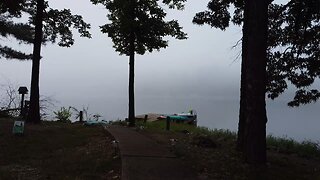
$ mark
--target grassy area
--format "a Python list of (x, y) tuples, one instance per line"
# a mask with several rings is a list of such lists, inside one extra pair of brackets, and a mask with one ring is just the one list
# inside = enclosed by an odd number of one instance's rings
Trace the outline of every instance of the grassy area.
[(1, 118), (0, 121), (0, 179), (77, 179), (119, 179), (121, 163), (119, 158), (114, 157), (114, 150), (110, 143), (113, 138), (101, 127), (89, 127), (79, 124), (75, 124), (56, 122), (44, 122), (39, 125), (26, 124), (25, 135), (21, 136), (12, 135), (13, 120)]
[[(257, 167), (244, 163), (241, 154), (235, 150), (236, 140), (236, 133), (225, 130), (212, 129), (192, 126), (185, 124), (178, 124), (172, 123), (170, 132), (165, 130), (165, 122), (158, 122), (149, 122), (145, 124), (139, 122), (138, 125), (140, 132), (154, 139), (160, 143), (168, 144), (176, 154), (197, 171), (200, 177), (204, 179), (320, 179), (320, 150), (318, 144), (306, 141), (301, 143), (295, 141), (291, 139), (281, 138), (270, 136), (267, 137), (268, 155), (268, 162), (266, 166), (262, 167)], [(178, 140), (174, 144), (170, 143), (170, 139), (174, 139)]]
[(270, 135), (268, 136), (267, 137), (267, 142), (268, 148), (275, 150), (282, 153), (289, 154), (296, 154), (299, 156), (309, 158), (320, 158), (320, 144), (310, 141), (302, 141), (301, 143), (289, 138), (283, 138), (275, 137), (271, 135)]

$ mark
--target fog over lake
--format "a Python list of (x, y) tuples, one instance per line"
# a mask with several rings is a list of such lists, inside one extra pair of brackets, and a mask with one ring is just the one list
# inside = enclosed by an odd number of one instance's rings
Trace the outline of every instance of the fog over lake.
[[(148, 53), (144, 56), (136, 55), (135, 84), (136, 114), (152, 113), (177, 113), (194, 108), (198, 113), (198, 125), (211, 128), (226, 128), (236, 131), (238, 122), (240, 77), (240, 59), (235, 59), (242, 48), (231, 48), (241, 37), (241, 28), (234, 26), (225, 31), (216, 30), (207, 26), (198, 26), (191, 23), (192, 18), (196, 12), (205, 10), (207, 1), (189, 0), (184, 11), (174, 11), (168, 10), (168, 19), (174, 18), (179, 20), (189, 38), (182, 41), (169, 39), (169, 47), (158, 52)], [(94, 6), (87, 0), (68, 1), (60, 0), (53, 1), (49, 0), (50, 5), (60, 8), (65, 7), (70, 9), (75, 13), (81, 14), (87, 22), (92, 24), (92, 39), (78, 38), (75, 31), (75, 45), (70, 48), (61, 48), (56, 45), (49, 44), (43, 48), (42, 55), (40, 81), (40, 94), (51, 97), (57, 101), (55, 109), (65, 106), (74, 106), (78, 108), (88, 106), (91, 113), (99, 113), (107, 120), (123, 119), (127, 116), (128, 108), (128, 57), (119, 55), (112, 47), (113, 43), (107, 35), (100, 33), (99, 26), (108, 22), (106, 18), (106, 10), (101, 6)], [(311, 104), (296, 108), (290, 108), (285, 105), (295, 93), (292, 89), (274, 101), (268, 100), (267, 106), (268, 116), (267, 133), (276, 135), (292, 137), (298, 140), (310, 139), (316, 141), (320, 141), (320, 103)], [(19, 86), (30, 86), (31, 62), (22, 62), (0, 59), (0, 83), (5, 84), (6, 78)], [(11, 38), (0, 40), (0, 41), (22, 50), (32, 52), (32, 46), (20, 45)], [(314, 86), (319, 89), (319, 81)]]

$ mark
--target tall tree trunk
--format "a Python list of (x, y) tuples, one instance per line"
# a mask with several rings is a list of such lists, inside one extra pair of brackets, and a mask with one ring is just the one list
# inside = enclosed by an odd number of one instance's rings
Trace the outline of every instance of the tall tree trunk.
[(266, 62), (267, 40), (268, 7), (269, 1), (265, 0), (245, 0), (245, 18), (244, 33), (246, 38), (244, 41), (248, 45), (244, 47), (244, 61), (246, 65), (245, 67), (245, 94), (244, 92), (245, 98), (244, 102), (245, 106), (243, 110), (244, 111), (244, 133), (242, 134), (243, 138), (243, 150), (246, 161), (250, 163), (259, 164), (265, 164), (266, 160), (266, 125), (267, 121), (265, 97), (266, 89)]
[(43, 19), (44, 5), (44, 0), (38, 0), (37, 3), (37, 9), (35, 23), (35, 37), (34, 42), (33, 57), (32, 64), (31, 85), (30, 106), (28, 115), (27, 122), (40, 123), (40, 115), (39, 94), (39, 83), (40, 65), (41, 53), (42, 33), (42, 29), (43, 25), (42, 23)]
[[(244, 152), (244, 143), (245, 125), (246, 113), (245, 109), (246, 105), (246, 72), (246, 64), (247, 66), (246, 57), (247, 50), (246, 52), (247, 44), (247, 34), (245, 26), (246, 26), (246, 18), (244, 23), (243, 28), (242, 47), (242, 55), (241, 72), (241, 76), (240, 95), (240, 101), (239, 120), (238, 127), (237, 146), (237, 150), (243, 152)], [(246, 11), (244, 11), (244, 17), (246, 17)]]
[(246, 63), (247, 65), (245, 56), (247, 45), (246, 40), (248, 39), (244, 37), (242, 39), (242, 53), (241, 72), (241, 76), (240, 95), (240, 103), (239, 118), (238, 129), (237, 146), (237, 150), (243, 152), (244, 150), (244, 142), (245, 127), (246, 111), (245, 112), (246, 103)]
[(135, 36), (134, 38), (134, 33), (133, 30), (130, 34), (130, 50), (129, 67), (129, 118), (128, 116), (129, 122), (129, 126), (133, 127), (134, 125), (135, 127), (135, 110), (134, 85), (134, 59), (135, 53), (134, 42)]
[(129, 12), (130, 10), (131, 28), (130, 35), (129, 54), (130, 58), (129, 56), (129, 113), (128, 117), (129, 121), (129, 125), (130, 127), (134, 127), (135, 125), (135, 107), (134, 88), (134, 70), (135, 58), (134, 60), (135, 54), (135, 23), (135, 0), (130, 0), (130, 7)]

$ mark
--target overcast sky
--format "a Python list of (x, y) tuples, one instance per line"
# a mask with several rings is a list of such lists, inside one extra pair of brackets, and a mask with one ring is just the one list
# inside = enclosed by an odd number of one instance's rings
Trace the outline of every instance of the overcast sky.
[[(168, 11), (168, 19), (177, 19), (189, 37), (187, 40), (179, 40), (169, 39), (169, 47), (158, 52), (148, 53), (143, 56), (136, 55), (135, 83), (136, 97), (136, 114), (151, 112), (168, 113), (185, 111), (193, 107), (199, 112), (200, 124), (213, 128), (229, 128), (235, 130), (237, 125), (240, 81), (240, 60), (235, 59), (240, 51), (240, 47), (236, 49), (230, 49), (241, 37), (241, 28), (233, 25), (225, 31), (213, 29), (208, 26), (200, 26), (192, 24), (192, 19), (196, 12), (206, 10), (207, 0), (188, 0), (184, 11)], [(78, 33), (74, 33), (76, 41), (74, 46), (70, 48), (64, 48), (49, 44), (43, 48), (42, 55), (40, 81), (40, 91), (42, 95), (50, 96), (58, 101), (57, 106), (74, 106), (78, 108), (88, 106), (92, 113), (101, 113), (106, 120), (126, 117), (128, 109), (128, 57), (119, 55), (112, 47), (112, 41), (107, 35), (100, 32), (99, 26), (107, 22), (105, 7), (92, 5), (89, 0), (48, 0), (52, 8), (70, 8), (74, 14), (81, 14), (87, 22), (91, 24), (92, 39), (78, 38)], [(278, 105), (269, 117), (269, 124), (272, 128), (269, 132), (279, 134), (283, 133), (295, 136), (317, 139), (316, 133), (319, 128), (315, 128), (315, 124), (319, 125), (319, 111), (311, 111), (310, 109), (319, 109), (319, 103), (293, 112), (299, 113), (295, 117), (305, 117), (311, 121), (309, 127), (311, 134), (296, 135), (297, 129), (301, 124), (298, 119), (292, 120), (292, 116), (285, 118), (298, 123), (286, 131), (282, 131), (284, 125), (291, 121), (283, 121), (279, 127), (275, 122), (279, 111)], [(31, 62), (8, 61), (1, 59), (0, 64), (0, 81), (8, 79), (16, 84), (30, 86)], [(14, 39), (0, 39), (0, 41), (21, 49), (32, 52), (32, 46), (17, 45)], [(282, 112), (289, 114), (293, 110), (285, 107), (286, 98), (280, 98), (277, 102), (281, 104)], [(270, 105), (271, 110), (276, 105)]]

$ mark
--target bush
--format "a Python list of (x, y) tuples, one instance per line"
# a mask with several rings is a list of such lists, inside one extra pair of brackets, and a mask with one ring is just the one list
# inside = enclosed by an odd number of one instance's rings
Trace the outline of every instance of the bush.
[(57, 111), (54, 111), (55, 117), (56, 118), (60, 121), (63, 122), (71, 122), (70, 118), (72, 114), (71, 109), (71, 107), (67, 108), (63, 107), (61, 107), (61, 109)]

